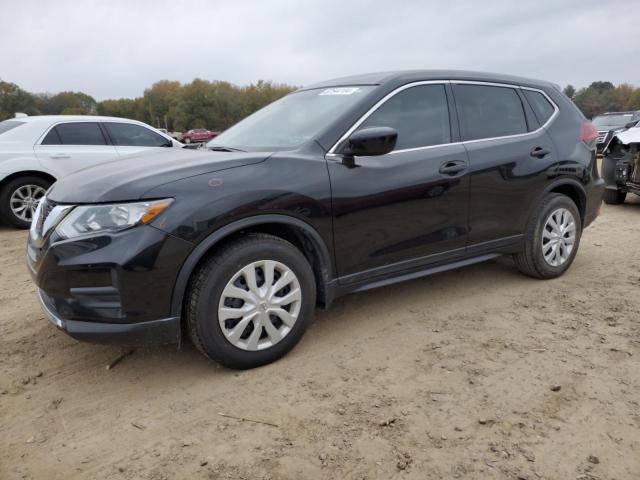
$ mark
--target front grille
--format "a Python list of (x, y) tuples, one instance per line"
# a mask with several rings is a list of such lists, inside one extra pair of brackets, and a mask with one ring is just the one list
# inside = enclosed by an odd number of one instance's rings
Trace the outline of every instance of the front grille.
[(38, 207), (37, 216), (32, 223), (30, 236), (33, 243), (37, 248), (41, 248), (47, 235), (57, 224), (73, 207), (72, 205), (61, 205), (44, 197)]
[(41, 199), (36, 212), (37, 216), (32, 220), (31, 231), (31, 236), (33, 240), (41, 239), (44, 221), (52, 211), (54, 207), (53, 202), (49, 201), (46, 196)]
[(597, 143), (604, 143), (608, 134), (608, 131), (598, 131)]
[(42, 215), (42, 221), (46, 220), (46, 219), (53, 209), (57, 206), (56, 202), (50, 200), (45, 197), (44, 197), (42, 201), (43, 202)]

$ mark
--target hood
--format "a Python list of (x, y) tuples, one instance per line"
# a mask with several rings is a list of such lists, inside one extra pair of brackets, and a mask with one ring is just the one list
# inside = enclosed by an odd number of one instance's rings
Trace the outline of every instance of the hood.
[(635, 127), (618, 133), (613, 136), (615, 138), (621, 143), (625, 145), (632, 143), (640, 143), (640, 127)]
[(160, 185), (193, 176), (260, 162), (266, 159), (272, 153), (266, 152), (223, 152), (169, 148), (165, 151), (132, 155), (81, 170), (63, 178), (54, 184), (46, 196), (57, 203), (99, 203), (138, 200), (146, 192)]
[(599, 125), (601, 126), (596, 126), (596, 129), (599, 131), (608, 131), (622, 129), (626, 128), (623, 126), (625, 125)]

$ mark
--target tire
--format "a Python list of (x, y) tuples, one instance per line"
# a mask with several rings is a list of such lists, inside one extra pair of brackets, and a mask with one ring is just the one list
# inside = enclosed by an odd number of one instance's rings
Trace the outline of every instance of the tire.
[[(265, 234), (248, 234), (243, 238), (227, 245), (210, 258), (193, 274), (186, 300), (185, 316), (186, 327), (193, 344), (207, 357), (227, 367), (237, 369), (249, 369), (272, 362), (283, 356), (296, 345), (312, 321), (316, 298), (315, 278), (310, 264), (301, 252), (290, 243), (278, 237)], [(244, 271), (253, 271), (257, 278), (256, 285), (265, 289), (268, 264), (262, 264), (263, 261), (271, 261), (274, 287), (279, 280), (287, 280), (286, 285), (264, 301), (244, 300), (237, 296), (229, 297), (227, 292), (241, 293), (244, 298), (252, 291)], [(300, 298), (278, 309), (271, 304), (296, 293), (299, 286)], [(238, 309), (246, 308), (248, 313), (233, 318)], [(220, 312), (223, 307), (228, 314), (220, 321)], [(289, 275), (283, 275), (287, 268), (292, 273), (295, 280)], [(232, 331), (238, 334), (235, 339), (228, 338)], [(256, 331), (256, 324), (262, 333), (251, 335)], [(280, 318), (288, 318), (288, 325)], [(273, 328), (278, 331), (272, 336)]]
[[(514, 256), (516, 266), (524, 274), (535, 278), (544, 279), (556, 278), (563, 274), (571, 265), (578, 250), (582, 231), (582, 225), (579, 211), (573, 200), (565, 195), (557, 193), (552, 193), (544, 198), (529, 221), (524, 236), (524, 250)], [(573, 241), (570, 252), (566, 244), (571, 238), (571, 233), (565, 233), (558, 235), (557, 240), (547, 238), (556, 234), (548, 230), (547, 223), (552, 215), (556, 214), (556, 218), (568, 219), (568, 217), (559, 217), (559, 212), (563, 211), (569, 213), (573, 222)], [(557, 256), (553, 257), (553, 243), (548, 242), (557, 242)], [(544, 257), (549, 254), (551, 262)], [(567, 226), (567, 232), (570, 232), (571, 228)]]
[[(50, 187), (51, 182), (40, 177), (30, 176), (16, 178), (10, 181), (4, 186), (0, 192), (0, 218), (9, 225), (23, 229), (29, 229), (32, 217), (39, 200)], [(16, 213), (12, 207), (19, 208), (20, 196), (25, 196), (24, 192), (33, 192), (33, 196), (25, 198), (25, 202), (27, 205), (20, 216), (20, 212)]]
[(604, 192), (603, 199), (605, 203), (612, 205), (618, 205), (624, 203), (627, 193), (623, 191), (610, 189), (606, 188)]

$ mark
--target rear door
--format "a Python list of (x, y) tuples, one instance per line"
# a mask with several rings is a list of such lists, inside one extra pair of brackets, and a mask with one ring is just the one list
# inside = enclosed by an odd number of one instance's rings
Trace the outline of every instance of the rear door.
[(173, 142), (159, 134), (141, 125), (121, 122), (103, 122), (103, 123), (119, 155), (123, 156), (128, 155), (145, 152), (150, 152), (173, 146)]
[(548, 183), (548, 169), (558, 161), (552, 140), (542, 125), (555, 116), (555, 107), (543, 97), (549, 108), (547, 118), (542, 121), (537, 120), (522, 90), (515, 86), (466, 82), (453, 82), (453, 87), (463, 143), (468, 152), (470, 165), (469, 196), (469, 224), (468, 253), (473, 254), (518, 242), (527, 222), (532, 204)]
[(58, 176), (66, 175), (81, 169), (95, 165), (119, 157), (115, 148), (107, 139), (98, 122), (80, 122), (59, 123), (50, 128), (38, 143), (34, 146), (34, 150), (40, 162), (47, 168)]
[(400, 89), (361, 121), (356, 129), (377, 126), (392, 127), (398, 131), (398, 140), (394, 151), (383, 156), (357, 157), (351, 162), (336, 156), (327, 156), (333, 199), (335, 253), (338, 271), (343, 284), (371, 279), (375, 276), (421, 268), (428, 264), (460, 257), (464, 251), (467, 232), (466, 228), (468, 200), (467, 153), (458, 141), (458, 131), (449, 111), (453, 109), (446, 83), (421, 82)]

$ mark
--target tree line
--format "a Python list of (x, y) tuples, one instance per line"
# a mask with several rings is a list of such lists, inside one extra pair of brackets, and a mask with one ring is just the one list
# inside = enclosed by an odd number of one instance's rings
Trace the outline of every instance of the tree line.
[[(81, 92), (64, 91), (55, 94), (45, 93), (31, 93), (22, 89), (16, 84), (0, 80), (0, 120), (11, 118), (19, 111), (30, 115), (53, 114), (96, 114), (136, 119), (157, 127), (164, 127), (172, 131), (182, 131), (194, 128), (203, 128), (223, 130), (255, 111), (294, 90), (294, 86), (263, 81), (245, 86), (237, 86), (225, 81), (209, 81), (195, 78), (191, 83), (183, 84), (177, 81), (161, 80), (145, 90), (141, 97), (104, 100), (99, 102), (89, 95)], [(577, 91), (572, 85), (567, 85), (563, 90), (589, 118), (608, 111), (640, 110), (640, 89), (626, 83), (615, 86), (609, 81), (597, 81)]]
[(203, 128), (224, 130), (248, 115), (296, 89), (294, 86), (263, 81), (240, 87), (224, 81), (211, 81), (196, 79), (184, 85), (177, 81), (161, 80), (145, 90), (141, 97), (103, 100), (99, 102), (85, 93), (68, 91), (56, 93), (32, 94), (22, 89), (16, 84), (0, 80), (0, 120), (11, 118), (18, 112), (34, 115), (59, 114), (92, 115), (104, 115), (136, 119), (157, 127), (166, 128), (172, 131), (183, 131), (194, 128)]
[(563, 91), (582, 111), (586, 117), (591, 118), (605, 112), (621, 111), (640, 110), (640, 88), (636, 88), (628, 83), (623, 83), (617, 86), (608, 81), (597, 81), (591, 83), (588, 87), (577, 90), (571, 85), (567, 85)]

